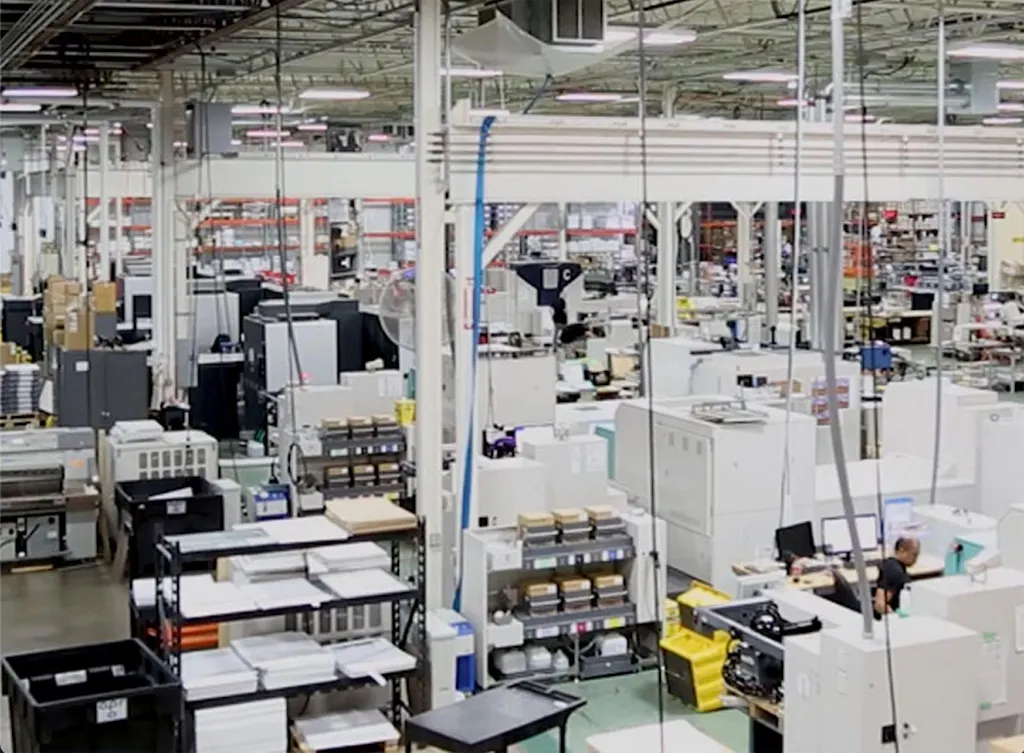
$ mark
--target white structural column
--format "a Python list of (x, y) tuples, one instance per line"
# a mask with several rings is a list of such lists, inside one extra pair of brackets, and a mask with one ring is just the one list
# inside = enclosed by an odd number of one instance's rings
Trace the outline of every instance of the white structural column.
[(778, 303), (779, 291), (780, 257), (779, 206), (776, 202), (767, 202), (764, 206), (764, 236), (763, 258), (765, 281), (765, 326), (770, 330), (778, 325), (779, 310)]
[(102, 281), (110, 280), (110, 226), (111, 222), (108, 172), (110, 165), (110, 142), (109, 137), (110, 127), (108, 121), (100, 121), (99, 126), (99, 187), (100, 191), (99, 202), (99, 269), (95, 279)]
[(174, 194), (172, 161), (173, 157), (173, 81), (171, 72), (161, 72), (160, 103), (154, 108), (151, 151), (153, 170), (152, 230), (153, 308), (154, 405), (158, 405), (174, 397), (176, 289), (175, 284)]
[(418, 511), (426, 518), (427, 556), (426, 608), (442, 607), (442, 445), (443, 413), (442, 409), (444, 304), (446, 266), (445, 231), (445, 199), (439, 166), (430, 162), (430, 140), (441, 128), (441, 0), (419, 0), (416, 18), (415, 53), (415, 128), (419, 147), (416, 151), (417, 240), (416, 311), (416, 399), (415, 456)]
[(115, 195), (113, 200), (114, 210), (114, 220), (112, 240), (114, 252), (115, 268), (115, 277), (118, 278), (123, 275), (123, 258), (124, 254), (122, 240), (122, 234), (124, 230), (124, 197), (120, 195)]
[[(674, 335), (676, 322), (676, 268), (678, 253), (678, 225), (674, 202), (666, 202), (659, 205), (658, 214), (660, 225), (658, 232), (657, 259), (657, 290), (655, 308), (658, 323), (667, 328), (670, 336)], [(667, 86), (663, 93), (661, 117), (671, 119), (674, 115), (674, 105), (677, 94), (676, 86)]]
[(759, 207), (760, 203), (734, 202), (733, 205), (737, 213), (736, 261), (738, 272), (738, 291), (741, 304), (745, 309), (752, 309), (755, 302), (755, 293), (753, 281), (752, 256), (752, 219)]

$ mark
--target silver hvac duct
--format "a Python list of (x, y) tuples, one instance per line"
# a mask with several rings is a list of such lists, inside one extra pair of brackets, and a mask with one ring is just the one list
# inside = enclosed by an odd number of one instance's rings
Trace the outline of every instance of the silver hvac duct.
[[(999, 103), (998, 82), (998, 66), (989, 61), (979, 61), (961, 65), (950, 66), (950, 82), (945, 93), (946, 112), (952, 113), (985, 115), (997, 112)], [(919, 83), (900, 83), (868, 82), (864, 84), (862, 97), (860, 82), (844, 82), (844, 108), (855, 109), (863, 106), (895, 109), (902, 108), (934, 108), (938, 106), (938, 95), (935, 85), (927, 82)], [(824, 97), (831, 97), (832, 86), (828, 85), (823, 92)]]

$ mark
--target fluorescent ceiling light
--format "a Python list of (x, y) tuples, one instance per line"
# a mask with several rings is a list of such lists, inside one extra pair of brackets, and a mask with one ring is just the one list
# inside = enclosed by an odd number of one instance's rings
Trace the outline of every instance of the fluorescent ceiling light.
[(1018, 125), (1024, 122), (1024, 118), (1018, 117), (989, 117), (982, 120), (983, 125), (992, 126), (999, 126)]
[(299, 99), (330, 101), (356, 101), (365, 99), (370, 97), (370, 92), (365, 90), (334, 88), (312, 88), (306, 90), (299, 94)]
[(4, 102), (0, 104), (0, 112), (15, 113), (34, 113), (38, 112), (43, 108), (40, 104), (16, 102)]
[(609, 92), (592, 92), (580, 91), (578, 92), (568, 92), (560, 94), (556, 97), (556, 101), (565, 102), (596, 103), (612, 103), (621, 101), (623, 97), (621, 94)]
[(1000, 102), (997, 106), (998, 111), (1003, 112), (1024, 112), (1024, 102)]
[(1011, 44), (989, 43), (968, 43), (968, 44), (956, 46), (948, 52), (949, 57), (1003, 60), (1024, 60), (1024, 46)]
[(77, 135), (73, 137), (73, 142), (77, 144), (94, 143), (98, 143), (99, 139), (96, 135)]
[(869, 114), (864, 115), (853, 113), (855, 114), (846, 114), (844, 117), (845, 122), (852, 123), (872, 123), (876, 122), (876, 116)]
[(997, 82), (997, 88), (1003, 90), (1019, 90), (1024, 91), (1024, 79), (1020, 80), (1005, 80)]
[(183, 149), (188, 147), (188, 143), (184, 141), (176, 141), (172, 143), (174, 148)]
[(231, 145), (234, 146), (240, 146), (242, 145), (242, 141), (238, 139), (232, 139), (231, 141)]
[[(85, 135), (90, 136), (98, 136), (100, 132), (98, 128), (89, 127), (84, 130)], [(108, 128), (108, 135), (122, 135), (122, 130), (116, 127)]]
[(78, 93), (75, 88), (67, 87), (18, 87), (14, 88), (5, 88), (2, 92), (2, 97), (48, 98), (60, 98), (75, 97)]
[(369, 142), (382, 143), (391, 141), (391, 135), (384, 133), (371, 133), (366, 136), (366, 140)]
[(284, 114), (288, 114), (294, 112), (289, 106), (281, 106), (280, 109), (275, 105), (233, 105), (230, 112), (235, 115), (263, 115)]
[(725, 74), (723, 78), (729, 81), (751, 83), (769, 83), (788, 84), (798, 80), (798, 75), (782, 71), (768, 70), (752, 70), (750, 71), (739, 71)]
[[(689, 43), (697, 40), (697, 32), (687, 29), (679, 29), (677, 30), (659, 31), (653, 30), (645, 31), (644, 38), (645, 46), (671, 46)], [(611, 26), (606, 28), (604, 39), (606, 43), (616, 44), (631, 41), (638, 37), (638, 29), (630, 27), (619, 27)]]
[(286, 130), (282, 131), (267, 129), (255, 129), (246, 132), (246, 136), (249, 138), (283, 138), (289, 136), (290, 132)]
[(287, 140), (281, 142), (281, 146), (285, 148), (300, 148), (305, 146), (304, 142), (297, 140)]
[(495, 69), (466, 67), (452, 66), (454, 67), (442, 69), (442, 75), (447, 75), (452, 77), (473, 78), (495, 78), (503, 75), (502, 71)]
[[(800, 106), (800, 100), (796, 98), (782, 98), (784, 99), (779, 99), (776, 103), (777, 106), (782, 107), (791, 107), (795, 108)], [(811, 101), (806, 101), (803, 103), (807, 106), (811, 105)]]
[(328, 128), (327, 124), (323, 123), (302, 123), (297, 126), (297, 130), (307, 132), (326, 132)]

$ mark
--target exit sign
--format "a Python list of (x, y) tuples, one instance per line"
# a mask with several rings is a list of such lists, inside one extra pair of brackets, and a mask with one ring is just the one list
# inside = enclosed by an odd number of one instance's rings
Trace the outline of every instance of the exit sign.
[(991, 214), (992, 219), (1005, 219), (1006, 213), (1003, 211), (993, 211)]

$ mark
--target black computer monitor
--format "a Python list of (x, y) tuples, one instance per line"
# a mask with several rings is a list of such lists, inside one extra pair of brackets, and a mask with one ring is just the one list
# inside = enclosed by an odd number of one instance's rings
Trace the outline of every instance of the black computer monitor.
[(808, 521), (775, 530), (775, 545), (780, 561), (786, 561), (793, 558), (814, 557), (816, 550), (812, 524)]

